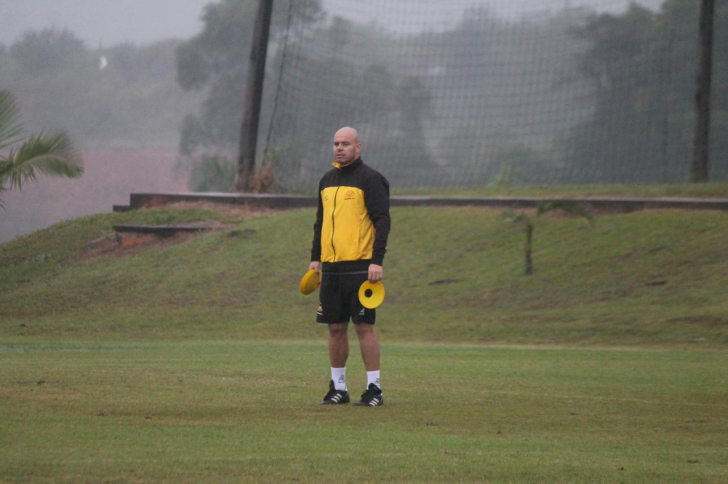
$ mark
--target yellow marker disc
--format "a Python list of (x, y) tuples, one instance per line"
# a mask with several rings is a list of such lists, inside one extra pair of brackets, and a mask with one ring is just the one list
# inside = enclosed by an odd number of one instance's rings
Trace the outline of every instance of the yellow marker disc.
[(306, 272), (301, 281), (299, 285), (299, 290), (302, 294), (307, 295), (312, 293), (321, 285), (321, 280), (320, 273), (316, 273), (316, 270), (311, 269)]
[(364, 307), (370, 309), (374, 309), (381, 305), (385, 296), (385, 290), (384, 285), (380, 282), (373, 283), (366, 281), (360, 286), (359, 293), (359, 300)]

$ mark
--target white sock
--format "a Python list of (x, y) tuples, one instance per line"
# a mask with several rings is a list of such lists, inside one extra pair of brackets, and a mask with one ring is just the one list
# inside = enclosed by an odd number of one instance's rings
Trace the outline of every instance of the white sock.
[(334, 384), (336, 390), (340, 390), (347, 391), (346, 382), (346, 376), (345, 378), (346, 371), (346, 367), (341, 368), (337, 368), (331, 367), (331, 373)]
[(376, 386), (381, 389), (380, 380), (380, 371), (378, 370), (376, 371), (367, 371), (367, 389), (372, 382), (375, 386)]

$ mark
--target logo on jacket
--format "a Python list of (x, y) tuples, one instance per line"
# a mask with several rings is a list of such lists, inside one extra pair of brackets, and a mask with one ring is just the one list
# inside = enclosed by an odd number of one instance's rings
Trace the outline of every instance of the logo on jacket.
[(346, 192), (344, 200), (350, 200), (355, 198), (355, 192), (354, 190), (350, 190)]

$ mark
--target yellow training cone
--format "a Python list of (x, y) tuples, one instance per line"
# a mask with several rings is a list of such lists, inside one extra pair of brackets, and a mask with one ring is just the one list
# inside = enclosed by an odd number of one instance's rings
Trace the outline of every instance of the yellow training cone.
[(364, 307), (370, 309), (374, 309), (381, 305), (385, 296), (385, 290), (384, 285), (380, 282), (373, 283), (366, 281), (360, 286), (359, 293), (359, 300)]
[(299, 290), (302, 294), (307, 295), (312, 293), (321, 285), (321, 280), (320, 273), (316, 273), (315, 269), (311, 269), (306, 272), (301, 281), (299, 285)]

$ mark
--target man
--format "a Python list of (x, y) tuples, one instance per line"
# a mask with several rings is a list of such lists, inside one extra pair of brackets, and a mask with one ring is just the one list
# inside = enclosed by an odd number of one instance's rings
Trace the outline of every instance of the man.
[(325, 405), (344, 404), (350, 401), (345, 377), (347, 360), (349, 355), (348, 330), (349, 320), (354, 323), (367, 373), (367, 388), (356, 405), (374, 407), (384, 404), (380, 381), (380, 345), (375, 329), (375, 309), (365, 309), (358, 300), (358, 289), (364, 281), (377, 282), (384, 276), (382, 267), (390, 226), (389, 203), (389, 183), (379, 172), (364, 164), (360, 156), (362, 145), (357, 132), (353, 128), (345, 127), (337, 131), (333, 139), (334, 168), (325, 174), (320, 181), (317, 213), (309, 268), (322, 273), (322, 280), (317, 322), (327, 324), (329, 332), (329, 355), (331, 367), (331, 379), (328, 392), (321, 403)]

